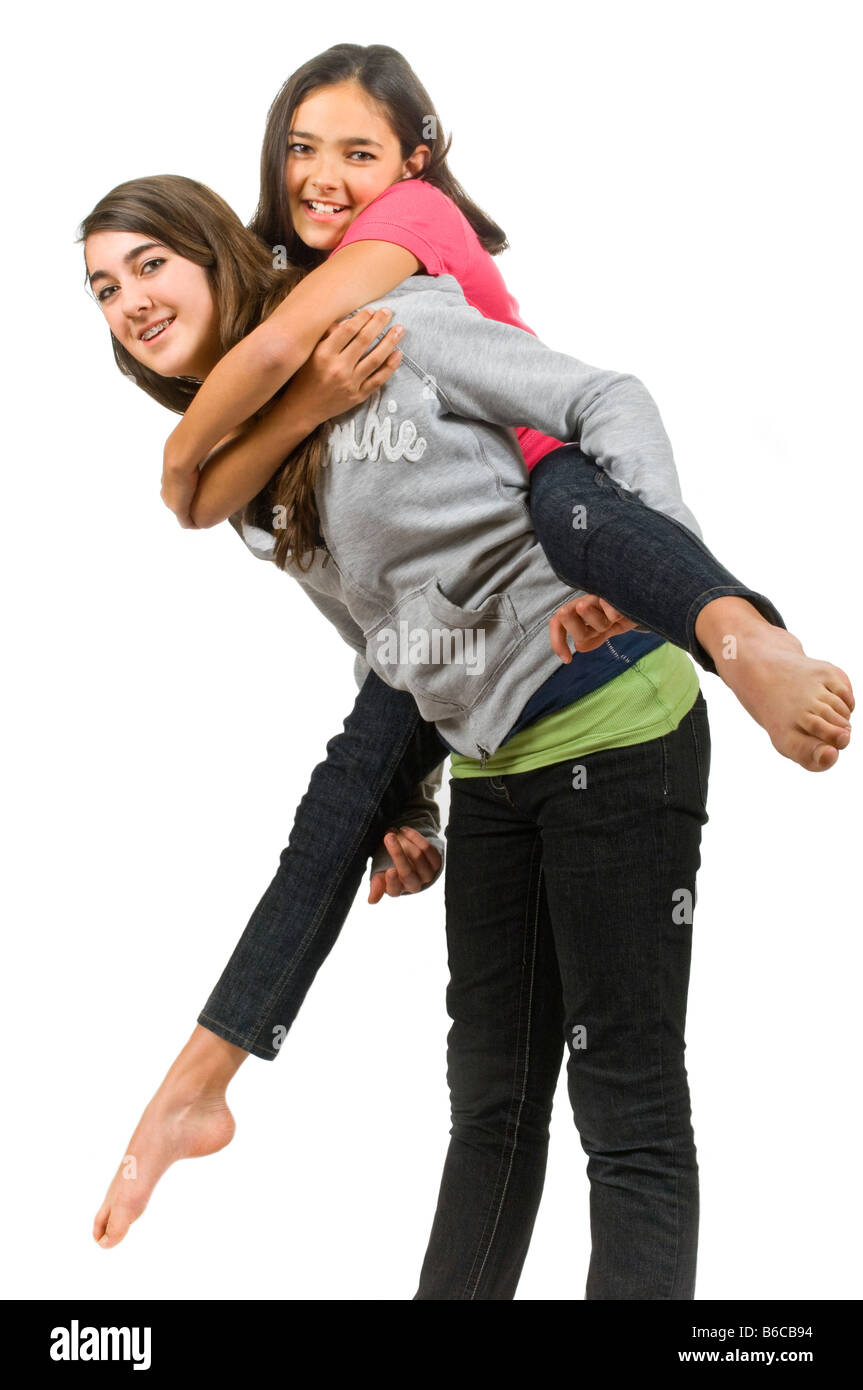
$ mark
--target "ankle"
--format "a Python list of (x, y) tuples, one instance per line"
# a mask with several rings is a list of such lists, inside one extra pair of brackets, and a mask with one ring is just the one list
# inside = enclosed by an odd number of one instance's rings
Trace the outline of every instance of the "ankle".
[(771, 626), (754, 605), (747, 600), (737, 596), (725, 595), (717, 598), (704, 605), (695, 620), (695, 637), (716, 662), (726, 655), (730, 639), (738, 639), (744, 634), (750, 634)]
[(217, 1096), (225, 1092), (230, 1081), (242, 1063), (250, 1055), (245, 1050), (228, 1042), (209, 1030), (198, 1025), (170, 1069), (166, 1079), (172, 1091), (187, 1096), (191, 1101), (208, 1095)]

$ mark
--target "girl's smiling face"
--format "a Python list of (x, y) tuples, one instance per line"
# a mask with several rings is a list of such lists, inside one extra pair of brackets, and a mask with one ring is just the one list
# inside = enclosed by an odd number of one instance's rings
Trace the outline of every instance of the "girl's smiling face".
[(115, 338), (138, 362), (164, 377), (187, 376), (203, 380), (222, 355), (217, 307), (206, 269), (178, 254), (146, 234), (123, 231), (100, 231), (92, 233), (85, 242), (85, 258), (90, 285)]
[(430, 154), (429, 146), (420, 145), (406, 161), (402, 156), (400, 143), (385, 116), (356, 82), (347, 82), (319, 89), (298, 106), (293, 116), (285, 169), (286, 185), (294, 230), (308, 246), (329, 252), (337, 245), (356, 216), (386, 188), (406, 176), (413, 177), (422, 170)]

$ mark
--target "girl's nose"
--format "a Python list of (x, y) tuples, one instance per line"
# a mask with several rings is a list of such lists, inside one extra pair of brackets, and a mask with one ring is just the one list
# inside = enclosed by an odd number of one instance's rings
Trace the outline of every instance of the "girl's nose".
[(313, 186), (322, 192), (326, 190), (331, 190), (337, 186), (338, 180), (333, 170), (326, 163), (320, 162), (310, 180)]
[(152, 306), (152, 299), (138, 287), (134, 289), (122, 295), (121, 306), (125, 315), (130, 318), (134, 318), (143, 310)]

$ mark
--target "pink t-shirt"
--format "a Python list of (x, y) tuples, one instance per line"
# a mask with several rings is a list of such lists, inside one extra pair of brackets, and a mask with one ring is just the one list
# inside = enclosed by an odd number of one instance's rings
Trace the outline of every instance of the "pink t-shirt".
[[(449, 197), (436, 187), (420, 179), (406, 179), (391, 185), (358, 215), (331, 254), (356, 241), (377, 240), (395, 243), (410, 251), (432, 276), (448, 274), (457, 279), (468, 302), (486, 317), (513, 325), (536, 336), (520, 316), (518, 303), (509, 292), (494, 259), (483, 247), (470, 223)], [(561, 446), (561, 442), (530, 428), (518, 426), (516, 433), (529, 471), (548, 452)]]

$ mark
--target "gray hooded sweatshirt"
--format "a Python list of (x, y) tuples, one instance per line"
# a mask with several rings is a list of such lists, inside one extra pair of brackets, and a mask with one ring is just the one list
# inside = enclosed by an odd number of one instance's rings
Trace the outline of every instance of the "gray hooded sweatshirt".
[[(366, 402), (328, 423), (326, 459), (315, 490), (324, 540), (305, 574), (287, 567), (348, 643), (387, 684), (412, 694), (421, 713), (456, 751), (484, 762), (500, 746), (531, 696), (561, 664), (549, 643), (548, 620), (560, 605), (582, 592), (558, 580), (534, 534), (529, 509), (529, 475), (512, 426), (526, 425), (565, 441), (578, 442), (584, 453), (648, 505), (673, 517), (700, 536), (700, 528), (681, 496), (671, 445), (652, 397), (633, 375), (603, 370), (551, 349), (519, 328), (487, 318), (468, 304), (455, 277), (410, 277), (370, 308), (386, 302), (404, 328), (403, 361), (388, 382)], [(239, 523), (230, 518), (251, 551), (261, 559), (272, 559), (274, 533)]]

